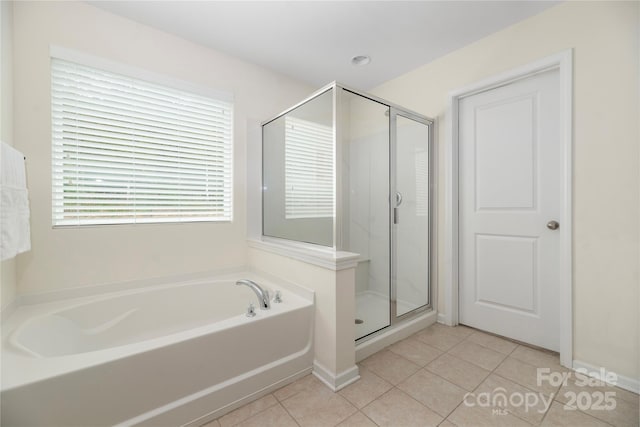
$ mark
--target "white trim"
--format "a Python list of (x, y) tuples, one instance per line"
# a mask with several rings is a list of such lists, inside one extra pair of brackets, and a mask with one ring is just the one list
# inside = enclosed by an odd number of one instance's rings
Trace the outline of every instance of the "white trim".
[(562, 365), (568, 367), (572, 366), (573, 344), (572, 273), (572, 168), (573, 161), (572, 138), (572, 105), (573, 93), (572, 48), (564, 51), (515, 69), (464, 87), (450, 93), (449, 97), (448, 142), (445, 155), (445, 220), (444, 245), (445, 249), (444, 264), (444, 307), (443, 323), (453, 326), (458, 324), (458, 231), (459, 227), (458, 220), (458, 106), (461, 99), (478, 93), (496, 88), (547, 70), (558, 69), (560, 74), (560, 91), (562, 135), (561, 139), (563, 154), (565, 161), (564, 165), (563, 200), (560, 232), (561, 252), (560, 323), (560, 360)]
[(360, 379), (359, 370), (357, 364), (335, 376), (331, 371), (314, 359), (314, 362), (312, 374), (329, 387), (332, 391), (336, 392), (353, 383)]
[(443, 324), (449, 326), (453, 326), (447, 324), (448, 318), (445, 313), (442, 313), (438, 312), (436, 322), (440, 324)]
[(573, 356), (573, 276), (572, 272), (573, 262), (573, 166), (573, 54), (572, 50), (568, 50), (558, 55), (558, 65), (560, 76), (560, 90), (562, 114), (563, 120), (561, 121), (564, 164), (564, 174), (561, 223), (563, 226), (560, 230), (562, 244), (560, 253), (561, 283), (559, 295), (560, 304), (560, 363), (565, 366), (572, 364)]
[(446, 127), (450, 133), (447, 137), (449, 142), (446, 146), (445, 157), (445, 210), (444, 248), (444, 305), (444, 324), (450, 326), (456, 326), (458, 322), (458, 197), (458, 129), (457, 123), (458, 119), (458, 98), (451, 94), (449, 104), (449, 112)]
[(257, 240), (261, 238), (262, 234), (262, 133), (262, 128), (257, 120), (251, 119), (247, 119), (246, 123), (247, 129), (246, 166), (246, 174), (247, 178), (245, 199), (247, 216), (247, 235), (249, 239)]
[(360, 254), (342, 251), (336, 251), (331, 248), (305, 243), (296, 242), (287, 240), (263, 237), (262, 240), (248, 240), (248, 246), (254, 248), (277, 254), (334, 271), (338, 271), (356, 267), (360, 258)]
[(633, 392), (637, 394), (640, 393), (640, 379), (625, 376), (618, 374), (603, 367), (599, 367), (577, 360), (573, 360), (573, 370), (587, 370), (588, 375), (606, 383), (605, 378), (609, 377), (614, 373), (617, 377), (617, 381), (613, 385), (625, 390)]
[(344, 202), (343, 198), (344, 192), (342, 175), (344, 171), (343, 162), (344, 155), (342, 148), (345, 142), (343, 140), (343, 127), (341, 118), (343, 115), (343, 90), (340, 90), (337, 85), (333, 88), (332, 99), (332, 103), (333, 109), (332, 113), (333, 137), (333, 187), (334, 193), (333, 216), (333, 226), (332, 230), (333, 236), (333, 248), (337, 250), (344, 247), (343, 224), (343, 220), (342, 215), (337, 214), (343, 212)]
[(299, 107), (303, 105), (322, 94), (330, 90), (334, 89), (339, 84), (334, 81), (326, 85), (315, 91), (299, 102), (289, 107), (285, 110), (274, 116), (268, 119), (261, 122), (261, 127), (295, 110)]
[(168, 76), (163, 74), (154, 72), (141, 68), (114, 61), (80, 51), (55, 45), (50, 45), (50, 57), (56, 58), (130, 77), (162, 85), (227, 102), (233, 103), (234, 99), (232, 92), (215, 89)]
[(438, 225), (440, 218), (438, 204), (438, 190), (440, 183), (439, 172), (440, 174), (440, 161), (439, 163), (440, 148), (437, 142), (441, 133), (441, 128), (440, 123), (436, 123), (436, 118), (431, 126), (432, 130), (430, 135), (431, 141), (432, 151), (430, 155), (429, 167), (434, 169), (430, 176), (431, 182), (429, 190), (429, 211), (432, 217), (429, 226), (431, 237), (430, 245), (428, 250), (430, 255), (429, 266), (431, 270), (429, 274), (430, 283), (429, 287), (431, 308), (438, 314), (439, 288), (439, 244), (441, 236)]

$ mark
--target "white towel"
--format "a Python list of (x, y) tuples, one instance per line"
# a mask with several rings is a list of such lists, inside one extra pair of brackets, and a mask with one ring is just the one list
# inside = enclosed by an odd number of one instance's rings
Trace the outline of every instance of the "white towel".
[(4, 261), (30, 249), (30, 229), (29, 222), (30, 216), (24, 157), (22, 153), (5, 143), (0, 141), (0, 259)]

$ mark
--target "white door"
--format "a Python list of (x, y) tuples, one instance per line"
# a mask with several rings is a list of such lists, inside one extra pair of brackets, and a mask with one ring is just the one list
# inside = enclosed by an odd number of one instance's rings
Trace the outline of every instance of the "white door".
[(559, 351), (560, 233), (553, 222), (561, 219), (563, 165), (561, 152), (559, 74), (557, 68), (461, 99), (459, 105), (459, 317), (460, 323), (553, 350)]

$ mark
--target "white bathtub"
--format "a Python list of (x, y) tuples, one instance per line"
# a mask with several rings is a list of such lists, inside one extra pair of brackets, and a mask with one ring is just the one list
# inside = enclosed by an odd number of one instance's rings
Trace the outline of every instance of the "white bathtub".
[[(3, 426), (24, 425), (34, 426), (159, 425), (199, 425), (311, 371), (313, 360), (313, 294), (248, 273), (235, 274), (171, 285), (161, 285), (87, 297), (19, 306), (3, 324), (2, 345), (1, 410)], [(249, 302), (258, 307), (257, 297), (247, 286), (235, 286), (235, 280), (249, 278), (271, 291), (282, 290), (283, 303), (271, 303), (271, 310), (256, 309), (257, 316), (250, 318), (244, 315)]]

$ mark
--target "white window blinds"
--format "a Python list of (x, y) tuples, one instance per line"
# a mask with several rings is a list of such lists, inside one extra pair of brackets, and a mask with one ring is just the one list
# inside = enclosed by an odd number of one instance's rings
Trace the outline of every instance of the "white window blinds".
[(58, 59), (52, 57), (53, 222), (53, 226), (204, 221), (229, 221), (232, 215), (232, 104)]
[(287, 219), (304, 218), (332, 217), (334, 213), (333, 205), (334, 201), (333, 140), (333, 134), (332, 127), (292, 117), (285, 116), (285, 215)]

